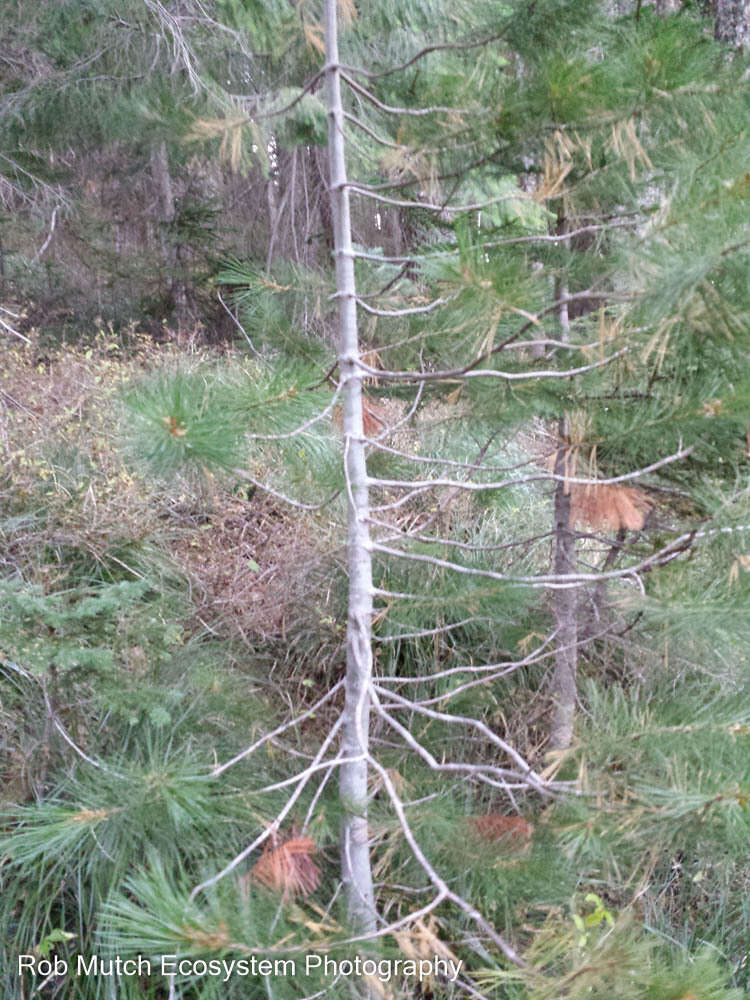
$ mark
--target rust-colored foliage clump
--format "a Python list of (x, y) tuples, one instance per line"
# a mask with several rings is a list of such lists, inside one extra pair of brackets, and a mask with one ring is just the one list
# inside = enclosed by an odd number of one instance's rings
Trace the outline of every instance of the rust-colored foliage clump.
[(527, 820), (518, 816), (509, 816), (497, 813), (490, 813), (482, 815), (470, 816), (466, 818), (471, 831), (475, 837), (483, 842), (506, 846), (513, 850), (519, 850), (524, 848), (529, 844), (534, 832), (534, 825)]
[(381, 434), (388, 428), (386, 408), (378, 401), (368, 396), (364, 396), (362, 404), (363, 428), (366, 437), (372, 437)]
[(163, 417), (163, 422), (166, 426), (170, 435), (177, 438), (186, 436), (187, 430), (177, 417), (173, 415)]
[(592, 485), (570, 484), (571, 523), (580, 527), (584, 526), (603, 531), (618, 531), (623, 528), (632, 531), (641, 531), (652, 506), (651, 502), (643, 492), (635, 488), (611, 484)]
[(315, 841), (310, 838), (299, 836), (292, 836), (284, 841), (269, 842), (260, 859), (251, 870), (252, 879), (285, 896), (297, 895), (308, 896), (319, 886), (321, 877), (320, 869), (313, 859), (316, 849)]
[[(365, 437), (374, 437), (382, 434), (388, 430), (389, 424), (393, 422), (393, 416), (387, 403), (372, 397), (365, 390), (362, 397), (362, 409), (363, 429)], [(343, 410), (341, 406), (336, 406), (332, 417), (334, 425), (340, 432), (343, 427)]]

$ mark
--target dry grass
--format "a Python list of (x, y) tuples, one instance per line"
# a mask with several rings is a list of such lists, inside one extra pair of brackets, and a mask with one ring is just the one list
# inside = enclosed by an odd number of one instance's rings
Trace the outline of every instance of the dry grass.
[(323, 533), (310, 516), (291, 511), (272, 497), (256, 492), (249, 501), (219, 493), (214, 499), (211, 513), (202, 524), (175, 537), (172, 550), (176, 562), (190, 583), (192, 603), (198, 618), (203, 624), (230, 636), (238, 636), (249, 645), (254, 639), (271, 640), (284, 636), (299, 615), (299, 609), (309, 605), (311, 590), (317, 586), (315, 569), (327, 555), (327, 547)]
[(102, 335), (93, 348), (74, 347), (40, 353), (34, 345), (7, 349), (0, 379), (0, 510), (7, 547), (3, 559), (6, 569), (51, 589), (66, 573), (64, 553), (71, 548), (85, 551), (96, 564), (125, 542), (140, 542), (156, 529), (155, 515), (149, 508), (147, 488), (128, 471), (116, 447), (117, 402), (123, 384), (152, 360), (155, 348), (144, 348), (128, 361), (121, 357), (116, 342)]
[(36, 346), (14, 345), (5, 351), (0, 391), (0, 572), (16, 575), (49, 591), (66, 584), (73, 558), (104, 574), (139, 573), (139, 566), (130, 565), (128, 552), (150, 552), (153, 558), (179, 572), (189, 584), (190, 604), (186, 611), (196, 631), (208, 630), (223, 637), (238, 637), (247, 642), (283, 636), (293, 616), (293, 608), (310, 599), (311, 573), (324, 555), (326, 533), (318, 522), (257, 491), (250, 501), (232, 495), (220, 481), (208, 478), (208, 491), (183, 482), (168, 492), (129, 469), (120, 449), (122, 429), (121, 389), (145, 372), (185, 360), (185, 354), (171, 345), (156, 345), (146, 336), (124, 357), (113, 337), (102, 333), (90, 347), (70, 347), (42, 354)]

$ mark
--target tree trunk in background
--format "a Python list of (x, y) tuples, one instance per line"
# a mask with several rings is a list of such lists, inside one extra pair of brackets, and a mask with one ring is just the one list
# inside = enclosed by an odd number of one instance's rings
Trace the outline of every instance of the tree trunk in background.
[[(612, 630), (615, 626), (613, 611), (608, 599), (608, 579), (601, 579), (594, 584), (587, 596), (585, 613), (579, 610), (578, 623), (578, 636), (579, 642), (584, 642), (596, 637), (602, 637)], [(625, 528), (621, 527), (601, 567), (601, 572), (605, 573), (614, 568), (617, 559), (622, 551), (627, 533)]]
[[(554, 750), (566, 749), (572, 741), (577, 687), (578, 597), (577, 587), (553, 589), (553, 598), (556, 633), (555, 667), (552, 682), (553, 712), (550, 730), (549, 749)], [(571, 505), (569, 488), (563, 478), (556, 482), (554, 498), (554, 551), (553, 566), (555, 574), (570, 574), (575, 572), (575, 536), (570, 526)], [(558, 425), (558, 443), (554, 471), (557, 476), (567, 478), (567, 420), (561, 419)]]
[[(321, 198), (319, 205), (319, 209), (321, 228), (321, 236), (324, 248), (329, 251), (333, 251), (335, 242), (334, 231), (334, 222), (332, 212), (332, 205), (329, 199)], [(323, 151), (317, 148), (314, 150), (316, 166), (322, 177), (326, 170), (323, 164)]]
[(169, 232), (170, 225), (174, 222), (176, 211), (174, 192), (170, 173), (166, 142), (162, 140), (152, 147), (150, 164), (152, 177), (158, 198), (158, 238), (167, 278), (167, 285), (172, 303), (172, 313), (179, 329), (187, 318), (187, 298), (185, 284), (179, 273), (180, 265), (180, 251)]
[(750, 0), (715, 0), (716, 21), (715, 32), (716, 38), (734, 48), (747, 50), (750, 46)]
[(343, 423), (344, 455), (348, 485), (348, 558), (349, 580), (343, 754), (351, 761), (340, 768), (340, 791), (344, 815), (341, 828), (342, 877), (348, 920), (355, 933), (368, 933), (377, 929), (369, 849), (368, 806), (368, 763), (370, 696), (372, 665), (371, 635), (373, 596), (369, 508), (362, 411), (362, 372), (358, 365), (359, 353), (356, 298), (349, 198), (347, 180), (336, 17), (336, 0), (326, 0), (325, 19), (327, 100), (329, 120), (329, 163), (337, 294), (339, 306), (339, 367), (343, 388)]
[(175, 206), (173, 189), (169, 169), (166, 142), (162, 140), (153, 146), (151, 152), (151, 173), (158, 200), (158, 220), (163, 223), (173, 221), (175, 213)]
[[(553, 715), (550, 730), (550, 750), (565, 749), (572, 739), (576, 695), (578, 620), (578, 592), (576, 588), (552, 590), (557, 640), (555, 667), (552, 683)], [(574, 573), (575, 569), (575, 537), (570, 528), (570, 492), (566, 482), (558, 480), (555, 487), (554, 500), (554, 540), (553, 573), (558, 574)], [(561, 340), (568, 343), (570, 332), (570, 320), (567, 299), (568, 288), (564, 281), (557, 277), (554, 291), (555, 301), (559, 302), (558, 319)], [(558, 445), (554, 470), (556, 475), (567, 478), (568, 420), (562, 417), (558, 423)], [(569, 230), (568, 221), (563, 209), (558, 216), (556, 233), (561, 236)], [(564, 245), (569, 246), (570, 240), (565, 240)]]

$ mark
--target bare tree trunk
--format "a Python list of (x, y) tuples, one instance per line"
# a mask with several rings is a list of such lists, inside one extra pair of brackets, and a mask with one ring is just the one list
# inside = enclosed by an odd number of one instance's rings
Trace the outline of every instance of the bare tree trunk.
[[(553, 750), (564, 749), (571, 744), (573, 733), (577, 684), (578, 594), (575, 587), (554, 589), (553, 595), (556, 636), (555, 668), (552, 681), (553, 710), (549, 746)], [(572, 574), (575, 570), (575, 538), (570, 525), (570, 513), (571, 507), (569, 487), (562, 479), (557, 479), (554, 497), (554, 557), (553, 562), (555, 574)], [(558, 477), (567, 477), (567, 420), (561, 419), (558, 426), (558, 444), (554, 471)]]
[(343, 752), (350, 761), (340, 767), (340, 791), (344, 812), (341, 830), (342, 875), (348, 919), (356, 933), (374, 932), (376, 924), (367, 817), (370, 690), (372, 667), (371, 633), (373, 596), (369, 506), (362, 411), (362, 373), (358, 365), (359, 353), (354, 263), (344, 140), (344, 116), (342, 108), (335, 0), (326, 0), (325, 19), (327, 100), (329, 121), (329, 162), (337, 293), (339, 304), (339, 365), (343, 388), (343, 430), (348, 496), (348, 552), (349, 586)]
[(717, 39), (726, 43), (734, 48), (747, 50), (750, 46), (750, 0), (715, 0), (716, 21), (715, 28), (715, 34)]

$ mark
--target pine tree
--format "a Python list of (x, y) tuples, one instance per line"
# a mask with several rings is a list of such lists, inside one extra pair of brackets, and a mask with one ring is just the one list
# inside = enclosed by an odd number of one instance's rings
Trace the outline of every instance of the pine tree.
[[(690, 105), (689, 80), (701, 59), (700, 25), (690, 20), (656, 22), (643, 13), (635, 30), (632, 22), (609, 27), (608, 45), (624, 49), (619, 59), (577, 58), (546, 35), (547, 10), (514, 19), (506, 28), (526, 62), (523, 83), (503, 121), (501, 152), (519, 159), (525, 146), (540, 176), (533, 199), (490, 170), (471, 180), (454, 166), (457, 183), (472, 194), (460, 210), (405, 193), (392, 200), (358, 181), (353, 190), (378, 202), (427, 211), (424, 252), (407, 259), (374, 259), (393, 266), (386, 310), (359, 299), (361, 308), (379, 319), (402, 319), (408, 331), (421, 336), (424, 369), (410, 372), (359, 362), (360, 373), (387, 382), (424, 386), (464, 380), (473, 405), (469, 419), (491, 428), (487, 405), (498, 401), (482, 389), (482, 381), (527, 382), (533, 391), (516, 400), (510, 388), (501, 399), (510, 411), (505, 426), (534, 414), (569, 413), (553, 472), (530, 476), (556, 481), (561, 534), (570, 536), (571, 509), (594, 530), (616, 530), (621, 540), (606, 551), (604, 580), (629, 578), (670, 561), (685, 549), (683, 536), (638, 553), (635, 565), (610, 569), (623, 546), (622, 533), (642, 531), (649, 496), (622, 484), (640, 481), (645, 471), (667, 470), (689, 458), (695, 445), (683, 446), (678, 434), (671, 451), (664, 449), (665, 423), (656, 452), (648, 435), (648, 406), (639, 407), (628, 427), (627, 449), (622, 450), (622, 435), (606, 433), (632, 398), (644, 397), (658, 408), (671, 407), (669, 426), (678, 427), (688, 411), (673, 412), (680, 374), (664, 377), (648, 365), (660, 343), (659, 324), (674, 325), (675, 319), (643, 314), (654, 307), (653, 298), (623, 266), (633, 259), (627, 232), (630, 227), (641, 245), (647, 225), (675, 163), (668, 139), (676, 103), (683, 115), (713, 115), (702, 95)], [(370, 522), (390, 531), (395, 542), (374, 541), (374, 552), (496, 581), (514, 594), (526, 584), (549, 585), (572, 596), (598, 574), (577, 571), (571, 551), (546, 575), (528, 558), (526, 572), (505, 573), (465, 559), (453, 541), (424, 533), (435, 518), (427, 518), (417, 535), (376, 518)], [(418, 478), (369, 476), (370, 488), (405, 497), (432, 487), (492, 494), (499, 489), (479, 463), (452, 461), (469, 474), (469, 483), (442, 478), (443, 460), (435, 454), (431, 473)], [(547, 315), (557, 316), (566, 336), (558, 340), (545, 333), (527, 348), (541, 348), (548, 371), (539, 373), (519, 352), (519, 363), (494, 367), (499, 351), (525, 346), (522, 337)], [(518, 281), (528, 261), (511, 248), (531, 243), (556, 280), (554, 301), (544, 304), (544, 278), (533, 273)], [(372, 132), (384, 138), (388, 113), (397, 92), (388, 81), (385, 94), (372, 99), (366, 88), (354, 81), (353, 90), (381, 112)], [(430, 169), (438, 180), (451, 172), (451, 150), (436, 157), (437, 138), (423, 125), (418, 138), (435, 159)], [(591, 361), (592, 344), (574, 338), (565, 307), (580, 302), (594, 311), (575, 316), (575, 335), (590, 338), (594, 331), (603, 349), (598, 360)], [(534, 205), (561, 202), (553, 235), (543, 233), (544, 216)], [(470, 147), (487, 141), (484, 121), (474, 137), (470, 120), (457, 119)], [(570, 42), (580, 51), (588, 11), (577, 9)], [(391, 710), (425, 711), (387, 688)], [(406, 192), (426, 182), (422, 171), (415, 178), (400, 172), (395, 185)], [(557, 742), (562, 747), (570, 740), (573, 693), (568, 680), (565, 733)], [(413, 307), (415, 285), (435, 289), (432, 302)], [(406, 732), (379, 703), (387, 690), (376, 684), (380, 714), (406, 739)], [(558, 650), (579, 647), (576, 629), (557, 637)], [(571, 245), (577, 235), (596, 233), (586, 256)], [(485, 323), (492, 333), (483, 340), (463, 333), (470, 319), (475, 328)], [(666, 163), (656, 165), (650, 137), (658, 134)], [(643, 379), (665, 381), (664, 393), (643, 390)], [(489, 236), (475, 225), (478, 211), (489, 214)], [(539, 133), (528, 125), (540, 110), (548, 122)], [(389, 141), (405, 156), (404, 128)], [(568, 598), (567, 622), (579, 613), (580, 603)], [(609, 478), (591, 474), (603, 465), (613, 471)], [(448, 306), (435, 324), (433, 309), (445, 302)], [(428, 312), (436, 329), (427, 330), (420, 317)], [(355, 291), (349, 286), (337, 289), (349, 301)], [(716, 67), (720, 54), (709, 50), (707, 57)], [(492, 217), (495, 204), (512, 204)], [(535, 604), (527, 599), (525, 613), (532, 616)], [(637, 359), (628, 365), (619, 360), (627, 354)], [(459, 237), (451, 247), (450, 227)], [(402, 499), (379, 507), (400, 507)], [(664, 90), (673, 97), (665, 109)], [(509, 235), (493, 241), (493, 231)], [(359, 421), (359, 403), (351, 418)], [(517, 315), (531, 317), (519, 325)], [(355, 363), (347, 352), (345, 366)], [(430, 761), (429, 751), (416, 747)]]

